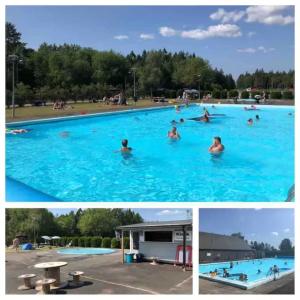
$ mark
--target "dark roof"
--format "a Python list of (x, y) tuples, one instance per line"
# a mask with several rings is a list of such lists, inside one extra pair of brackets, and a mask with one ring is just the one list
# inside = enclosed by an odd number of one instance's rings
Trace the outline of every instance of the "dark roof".
[(140, 228), (159, 227), (169, 227), (188, 226), (192, 226), (192, 220), (188, 219), (190, 220), (185, 220), (167, 221), (163, 221), (147, 222), (135, 224), (120, 226), (116, 229), (135, 229)]
[(238, 237), (225, 235), (215, 234), (213, 233), (199, 232), (199, 249), (202, 250), (226, 250), (245, 251), (249, 251), (254, 250), (248, 245), (247, 241), (244, 240)]

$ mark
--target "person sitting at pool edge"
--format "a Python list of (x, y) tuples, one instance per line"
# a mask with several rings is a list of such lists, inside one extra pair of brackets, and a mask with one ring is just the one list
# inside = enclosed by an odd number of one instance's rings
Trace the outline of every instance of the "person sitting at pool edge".
[(174, 139), (180, 139), (180, 134), (178, 132), (176, 127), (174, 126), (171, 131), (168, 132), (168, 137)]
[(225, 147), (224, 146), (221, 142), (221, 138), (217, 136), (218, 137), (214, 137), (214, 139), (213, 143), (209, 148), (209, 152), (212, 153), (219, 153), (223, 151), (224, 151)]
[(132, 151), (132, 148), (130, 147), (128, 147), (128, 141), (127, 139), (123, 139), (122, 142), (121, 152), (123, 153), (127, 153)]

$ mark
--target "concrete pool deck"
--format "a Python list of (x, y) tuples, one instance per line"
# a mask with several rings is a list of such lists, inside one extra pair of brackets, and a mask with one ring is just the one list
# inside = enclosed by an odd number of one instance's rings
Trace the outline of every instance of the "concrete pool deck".
[(294, 272), (281, 278), (275, 281), (272, 281), (259, 286), (248, 290), (244, 290), (237, 287), (232, 286), (223, 284), (218, 282), (206, 280), (206, 279), (199, 278), (199, 294), (295, 294), (294, 281)]
[(183, 272), (181, 268), (166, 264), (161, 264), (154, 266), (147, 262), (142, 263), (126, 264), (121, 264), (121, 252), (105, 255), (83, 255), (79, 256), (73, 255), (64, 255), (58, 254), (55, 250), (43, 251), (36, 250), (28, 252), (10, 252), (6, 253), (6, 294), (36, 294), (36, 290), (20, 291), (16, 288), (21, 284), (17, 276), (27, 273), (34, 273), (38, 275), (37, 279), (42, 275), (42, 271), (35, 269), (34, 265), (38, 263), (52, 261), (64, 261), (69, 262), (67, 266), (61, 269), (61, 278), (63, 282), (71, 279), (68, 273), (76, 270), (85, 272), (84, 276), (81, 277), (85, 284), (84, 286), (76, 288), (66, 288), (58, 291), (59, 294), (192, 294), (192, 271)]

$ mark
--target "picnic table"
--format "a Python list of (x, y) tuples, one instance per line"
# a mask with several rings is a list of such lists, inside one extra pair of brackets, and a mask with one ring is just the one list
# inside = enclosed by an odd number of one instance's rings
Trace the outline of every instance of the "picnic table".
[(52, 278), (56, 280), (51, 286), (52, 289), (57, 289), (64, 288), (69, 284), (66, 282), (61, 282), (60, 277), (60, 268), (65, 266), (69, 263), (65, 262), (45, 262), (43, 263), (35, 264), (34, 267), (39, 269), (43, 269), (44, 271), (44, 278)]

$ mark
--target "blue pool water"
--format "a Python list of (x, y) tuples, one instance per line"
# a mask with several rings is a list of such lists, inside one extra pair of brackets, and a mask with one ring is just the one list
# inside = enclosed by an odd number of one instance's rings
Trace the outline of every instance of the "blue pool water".
[(97, 255), (110, 254), (115, 252), (115, 250), (104, 248), (65, 248), (57, 251), (57, 253), (61, 254), (74, 255)]
[[(235, 282), (236, 283), (242, 283), (239, 279), (239, 273), (247, 274), (248, 278), (246, 284), (250, 285), (256, 282), (262, 281), (275, 278), (273, 273), (273, 275), (269, 273), (270, 268), (276, 265), (279, 267), (279, 274), (281, 275), (287, 272), (294, 270), (294, 258), (265, 258), (267, 259), (262, 259), (242, 261), (234, 261), (232, 270), (230, 267), (230, 262), (203, 264), (199, 264), (199, 273), (209, 276), (210, 271), (214, 272), (217, 268), (218, 274), (215, 278), (223, 278), (223, 268), (226, 268), (230, 276), (226, 280)], [(257, 273), (259, 269), (261, 272)]]
[[(174, 119), (196, 117), (203, 113), (203, 106), (191, 106), (178, 113), (172, 108), (135, 112), (24, 125), (18, 125), (31, 131), (25, 134), (7, 135), (6, 142), (6, 175), (35, 189), (63, 201), (284, 201), (287, 197), (288, 191), (294, 182), (294, 107), (270, 107), (262, 106), (260, 111), (245, 111), (242, 106), (218, 106), (214, 109), (207, 105), (210, 113), (224, 114), (227, 116), (214, 118), (210, 124), (188, 121), (177, 126), (182, 138), (174, 143), (167, 138), (167, 131), (171, 129), (170, 121)], [(214, 136), (221, 136), (226, 151), (220, 156), (214, 156), (207, 152)], [(120, 148), (120, 141), (124, 138), (129, 139), (129, 146), (133, 147), (133, 155), (125, 157), (115, 151)], [(246, 125), (248, 118), (254, 118), (257, 113), (260, 117), (260, 121), (255, 121), (252, 127)]]

